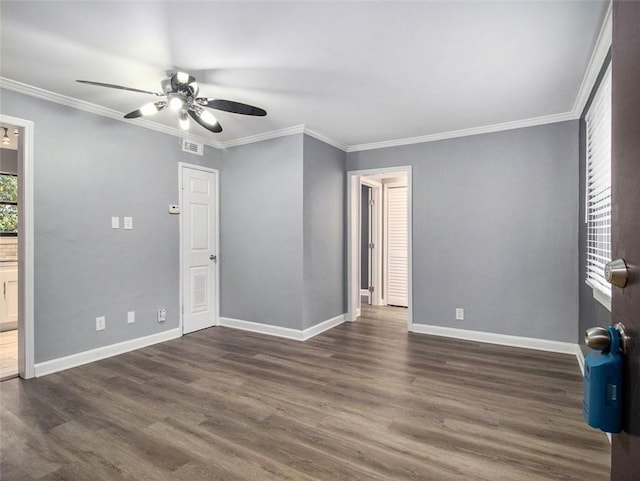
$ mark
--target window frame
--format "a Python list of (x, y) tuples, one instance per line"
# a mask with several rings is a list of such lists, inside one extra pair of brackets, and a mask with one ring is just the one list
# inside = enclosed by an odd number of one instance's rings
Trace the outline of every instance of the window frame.
[[(6, 232), (0, 231), (0, 237), (18, 237), (18, 231), (14, 232)], [(16, 207), (17, 210), (18, 206), (18, 201), (8, 201), (0, 200), (0, 206), (5, 205), (11, 205)], [(10, 172), (0, 172), (0, 176), (6, 176), (15, 177), (17, 183), (18, 179), (18, 174)]]
[(586, 132), (585, 139), (585, 177), (585, 213), (586, 235), (584, 239), (586, 256), (585, 260), (586, 268), (585, 281), (593, 290), (593, 297), (611, 311), (611, 287), (604, 277), (604, 265), (611, 260), (611, 63), (610, 61), (585, 115)]

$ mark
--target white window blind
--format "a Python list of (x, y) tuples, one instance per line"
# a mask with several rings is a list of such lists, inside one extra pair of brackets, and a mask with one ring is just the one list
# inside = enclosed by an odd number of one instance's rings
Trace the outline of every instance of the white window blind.
[(586, 279), (587, 283), (607, 296), (611, 297), (611, 287), (604, 277), (604, 265), (611, 260), (611, 66), (609, 65), (586, 115), (586, 150), (587, 154), (586, 207), (587, 236), (586, 243)]

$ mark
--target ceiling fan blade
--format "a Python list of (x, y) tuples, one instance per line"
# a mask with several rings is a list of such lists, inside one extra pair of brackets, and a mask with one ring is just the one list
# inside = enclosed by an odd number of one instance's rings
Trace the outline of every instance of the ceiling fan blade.
[(195, 100), (203, 106), (214, 109), (238, 114), (254, 116), (265, 116), (267, 115), (266, 111), (260, 108), (246, 104), (222, 99), (199, 98)]
[(195, 106), (193, 108), (188, 110), (188, 114), (200, 125), (211, 132), (218, 133), (222, 132), (222, 128), (216, 118), (208, 112), (199, 107)]
[(123, 86), (112, 84), (98, 82), (85, 80), (76, 80), (76, 82), (90, 85), (103, 87), (116, 89), (130, 91), (140, 93), (149, 94), (159, 96), (163, 96), (163, 93), (154, 92), (138, 89)]
[(162, 110), (169, 104), (165, 101), (158, 101), (158, 102), (147, 104), (139, 109), (131, 112), (125, 115), (124, 118), (129, 119), (139, 118), (139, 117), (152, 115)]

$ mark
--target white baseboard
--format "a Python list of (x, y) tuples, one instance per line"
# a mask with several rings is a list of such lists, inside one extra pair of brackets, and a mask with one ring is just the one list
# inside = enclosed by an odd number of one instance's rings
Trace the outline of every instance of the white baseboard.
[(218, 325), (263, 334), (295, 340), (304, 341), (309, 339), (329, 329), (345, 322), (345, 314), (340, 315), (322, 322), (309, 328), (302, 330), (295, 329), (242, 320), (224, 317), (220, 317)]
[(35, 377), (39, 377), (82, 365), (128, 352), (162, 342), (178, 338), (182, 336), (182, 329), (176, 328), (155, 334), (110, 345), (43, 362), (34, 364)]
[(342, 314), (335, 317), (324, 321), (320, 323), (310, 327), (302, 331), (303, 335), (302, 340), (306, 340), (311, 338), (317, 335), (341, 324), (345, 322), (346, 314)]
[(474, 341), (514, 347), (518, 347), (537, 350), (560, 353), (578, 355), (579, 345), (572, 343), (541, 339), (508, 335), (446, 327), (414, 323), (412, 327), (412, 332)]
[(585, 367), (585, 358), (581, 348), (580, 345), (576, 344), (576, 349), (575, 353), (581, 372), (583, 377), (584, 377)]

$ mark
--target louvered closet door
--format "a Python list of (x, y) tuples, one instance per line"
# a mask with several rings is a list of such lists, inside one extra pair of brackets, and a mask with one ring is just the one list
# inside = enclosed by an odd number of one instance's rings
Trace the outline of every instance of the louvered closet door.
[(386, 269), (387, 273), (386, 304), (408, 307), (408, 252), (407, 187), (389, 187), (387, 191), (387, 250)]

